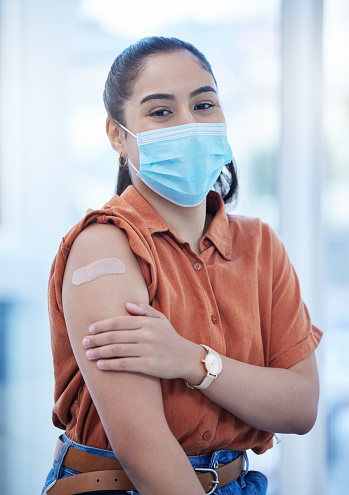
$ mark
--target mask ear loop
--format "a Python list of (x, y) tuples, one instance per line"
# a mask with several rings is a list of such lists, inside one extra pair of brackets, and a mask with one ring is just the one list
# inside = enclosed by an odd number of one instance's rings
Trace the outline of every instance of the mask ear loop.
[[(130, 164), (134, 169), (138, 174), (138, 171), (131, 162), (128, 158), (129, 157), (124, 157), (125, 159), (125, 163), (122, 162), (122, 153), (120, 153), (119, 160), (119, 166), (122, 168), (126, 167), (126, 166), (129, 162)], [(124, 126), (114, 119), (114, 122), (119, 126), (122, 128), (136, 139), (137, 139), (137, 135), (136, 135), (130, 131)]]
[[(125, 161), (121, 160), (123, 159), (122, 153), (120, 153), (119, 158), (119, 164), (120, 168), (124, 168), (127, 166), (128, 162), (128, 157), (124, 157), (125, 159)], [(124, 126), (114, 119), (114, 122), (119, 126), (125, 130), (127, 132), (137, 139), (137, 136), (130, 131), (125, 127)]]
[(131, 135), (135, 138), (137, 139), (137, 135), (136, 135), (130, 131), (124, 126), (118, 122), (119, 121), (114, 120), (116, 124), (122, 128)]

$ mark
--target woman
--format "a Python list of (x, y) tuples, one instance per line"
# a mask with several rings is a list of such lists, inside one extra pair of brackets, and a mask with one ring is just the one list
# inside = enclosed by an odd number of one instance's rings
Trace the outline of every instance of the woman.
[[(142, 40), (124, 51), (113, 63), (103, 94), (108, 115), (106, 128), (111, 144), (121, 158), (117, 194), (102, 210), (92, 211), (64, 237), (51, 270), (49, 293), (52, 340), (56, 384), (53, 423), (66, 431), (58, 443), (54, 464), (42, 493), (131, 493), (136, 491), (143, 495), (266, 493), (267, 481), (263, 474), (248, 470), (246, 449), (261, 453), (272, 447), (274, 432), (305, 434), (316, 420), (319, 386), (314, 352), (322, 333), (312, 325), (301, 298), (297, 278), (281, 243), (271, 228), (257, 219), (225, 215), (224, 206), (236, 194), (237, 182), (230, 148), (227, 142), (225, 120), (211, 67), (203, 55), (191, 45), (180, 40), (154, 37)], [(221, 194), (210, 190), (214, 184)]]

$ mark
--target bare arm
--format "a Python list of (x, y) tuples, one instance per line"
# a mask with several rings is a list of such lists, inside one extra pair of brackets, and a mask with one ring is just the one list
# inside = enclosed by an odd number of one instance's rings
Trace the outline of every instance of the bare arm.
[[(202, 495), (204, 492), (184, 452), (170, 431), (164, 415), (160, 383), (158, 378), (150, 375), (123, 370), (106, 373), (98, 369), (95, 363), (87, 359), (85, 350), (82, 345), (82, 340), (88, 333), (89, 326), (95, 322), (117, 316), (124, 318), (129, 316), (125, 308), (126, 301), (148, 303), (148, 295), (143, 276), (136, 258), (130, 249), (126, 236), (117, 227), (106, 225), (93, 225), (84, 230), (75, 241), (68, 259), (63, 286), (63, 307), (69, 335), (76, 358), (115, 454), (123, 465), (130, 478), (142, 495), (172, 495), (189, 491), (193, 494)], [(126, 264), (126, 273), (118, 275), (108, 275), (78, 286), (72, 285), (72, 275), (75, 270), (95, 260), (110, 257), (118, 257)]]
[(207, 390), (203, 390), (204, 394), (213, 401), (228, 410), (248, 424), (262, 430), (273, 432), (305, 434), (312, 428), (316, 420), (319, 394), (319, 388), (317, 368), (314, 352), (307, 358), (288, 369), (268, 368), (254, 366), (236, 361), (222, 356), (223, 371)]

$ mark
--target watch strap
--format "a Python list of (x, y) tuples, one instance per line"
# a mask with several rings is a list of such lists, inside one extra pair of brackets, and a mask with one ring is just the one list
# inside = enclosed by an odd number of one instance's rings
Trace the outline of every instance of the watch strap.
[(208, 387), (216, 377), (215, 376), (208, 373), (204, 378), (202, 382), (198, 385), (192, 385), (188, 382), (187, 381), (185, 382), (188, 387), (192, 389), (204, 389), (208, 388)]

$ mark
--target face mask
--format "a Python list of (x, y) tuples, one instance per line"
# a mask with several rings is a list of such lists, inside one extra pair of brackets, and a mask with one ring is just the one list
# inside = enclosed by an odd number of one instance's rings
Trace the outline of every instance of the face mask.
[(177, 205), (185, 207), (196, 206), (203, 201), (213, 186), (224, 166), (232, 161), (232, 152), (227, 139), (227, 127), (225, 123), (193, 123), (178, 126), (158, 129), (140, 133), (136, 136), (120, 124), (119, 125), (137, 139), (140, 159), (140, 167), (139, 172), (129, 160), (129, 162), (136, 172), (138, 177), (153, 191), (164, 198)]

